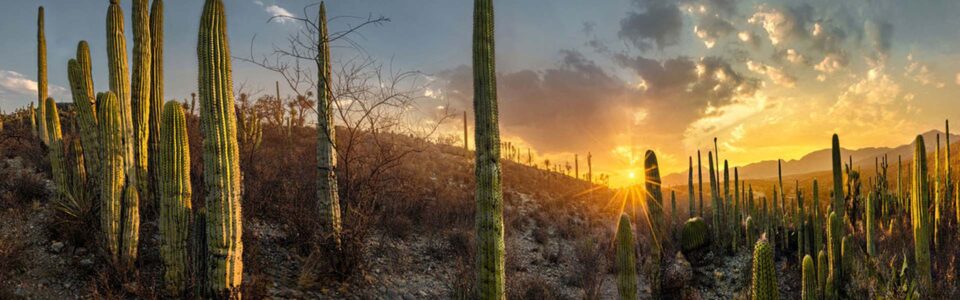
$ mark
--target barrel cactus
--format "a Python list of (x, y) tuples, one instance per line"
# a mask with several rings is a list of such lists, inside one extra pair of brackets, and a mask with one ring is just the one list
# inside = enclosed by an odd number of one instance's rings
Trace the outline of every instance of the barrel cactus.
[(817, 291), (817, 276), (816, 271), (814, 265), (814, 260), (810, 255), (806, 255), (802, 261), (802, 295), (801, 299), (806, 300), (818, 300)]
[(625, 213), (621, 215), (616, 235), (616, 256), (617, 286), (621, 300), (632, 300), (637, 299), (637, 283), (636, 256), (631, 223), (628, 214)]
[(206, 274), (206, 297), (221, 298), (239, 298), (242, 278), (242, 233), (240, 175), (231, 61), (226, 29), (226, 17), (222, 0), (206, 0), (201, 17), (197, 51), (199, 71), (200, 125), (203, 142), (204, 180), (205, 188), (207, 263)]
[(164, 267), (163, 281), (165, 293), (172, 297), (180, 297), (187, 286), (187, 243), (191, 212), (190, 156), (185, 117), (180, 104), (176, 102), (171, 102), (164, 106), (162, 131), (159, 140), (161, 147), (159, 154), (158, 175), (165, 180), (160, 182), (160, 205), (159, 210), (160, 216), (159, 223), (161, 238), (161, 248), (160, 252)]
[(477, 273), (477, 299), (505, 299), (504, 250), (503, 202), (500, 158), (500, 132), (499, 134), (496, 85), (494, 31), (494, 13), (492, 0), (475, 0), (473, 39), (473, 49), (474, 97), (476, 158), (475, 162), (476, 188), (476, 209)]
[[(707, 245), (709, 237), (709, 229), (706, 222), (701, 217), (695, 217), (686, 221), (682, 228), (681, 237), (681, 249), (685, 252), (693, 251), (701, 248)], [(748, 223), (749, 225), (749, 218)]]
[(914, 166), (914, 171), (912, 174), (911, 210), (910, 208), (915, 254), (917, 279), (920, 291), (929, 291), (932, 287), (931, 266), (929, 245), (930, 233), (930, 217), (927, 209), (929, 206), (928, 178), (926, 154), (923, 137), (919, 135), (915, 139)]
[(752, 300), (775, 300), (779, 299), (779, 295), (777, 278), (774, 261), (772, 248), (765, 238), (761, 238), (756, 244), (753, 254), (753, 266), (752, 279), (753, 285), (752, 290)]

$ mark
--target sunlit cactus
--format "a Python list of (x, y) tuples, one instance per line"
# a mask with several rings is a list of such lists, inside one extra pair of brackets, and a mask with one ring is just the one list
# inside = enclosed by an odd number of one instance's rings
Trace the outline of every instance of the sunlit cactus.
[(871, 257), (875, 257), (875, 243), (873, 235), (875, 230), (874, 228), (875, 224), (874, 207), (874, 198), (876, 197), (873, 193), (869, 193), (866, 199), (865, 208), (865, 212), (864, 216), (866, 224), (864, 230), (865, 230), (864, 234), (866, 239), (866, 248), (867, 254)]
[(38, 96), (37, 100), (38, 106), (37, 130), (41, 141), (48, 145), (48, 136), (49, 132), (46, 128), (46, 118), (47, 114), (45, 113), (46, 105), (45, 103), (48, 96), (47, 65), (47, 54), (45, 32), (45, 26), (44, 7), (40, 6), (38, 10), (37, 44), (38, 72), (37, 86)]
[[(839, 139), (837, 134), (834, 134), (832, 138), (832, 164), (833, 186), (833, 201), (831, 205), (833, 211), (838, 213), (841, 217), (845, 214), (844, 201), (843, 178), (841, 164), (842, 159), (840, 152)], [(843, 234), (842, 230), (839, 234)]]
[(806, 300), (814, 300), (818, 299), (817, 294), (817, 274), (814, 265), (814, 260), (810, 255), (806, 255), (802, 261), (802, 290), (801, 299)]
[(99, 178), (100, 160), (100, 142), (95, 99), (92, 77), (90, 53), (88, 44), (84, 41), (78, 43), (77, 60), (71, 59), (68, 63), (68, 76), (73, 97), (73, 102), (76, 108), (76, 114), (78, 121), (80, 137), (82, 145), (85, 150), (85, 168), (90, 178)]
[(774, 255), (773, 250), (765, 238), (761, 238), (756, 244), (753, 254), (753, 264), (752, 279), (753, 285), (752, 290), (752, 300), (775, 300), (779, 299), (778, 281), (776, 273), (776, 267), (774, 263)]
[(624, 300), (633, 300), (637, 299), (637, 283), (636, 256), (631, 223), (629, 215), (625, 213), (621, 215), (616, 235), (616, 259), (617, 281), (617, 286), (620, 298)]
[(161, 134), (158, 141), (161, 147), (159, 154), (158, 174), (162, 180), (159, 187), (160, 195), (159, 203), (161, 244), (160, 254), (164, 265), (163, 283), (165, 292), (168, 296), (175, 297), (182, 295), (188, 284), (187, 247), (188, 232), (190, 225), (192, 188), (190, 181), (190, 156), (186, 120), (180, 104), (175, 102), (170, 102), (165, 105), (164, 109)]
[(228, 43), (225, 10), (222, 0), (206, 0), (201, 17), (197, 51), (199, 70), (200, 124), (203, 141), (203, 152), (204, 170), (207, 247), (206, 291), (207, 297), (222, 298), (239, 298), (242, 278), (242, 232), (239, 158), (233, 90), (231, 59)]
[(697, 211), (700, 217), (704, 217), (703, 194), (703, 184), (702, 173), (701, 158), (701, 154), (699, 150), (697, 151), (698, 161), (698, 166), (697, 164), (698, 172), (698, 202), (699, 202)]
[(825, 289), (827, 288), (828, 268), (828, 260), (827, 255), (825, 250), (821, 249), (818, 253), (817, 266), (817, 290), (819, 299), (823, 299), (825, 294)]
[(748, 216), (745, 221), (744, 232), (745, 230), (745, 242), (747, 247), (754, 244), (756, 241), (755, 228), (754, 230), (755, 225), (752, 217)]
[(475, 164), (476, 184), (476, 209), (477, 273), (477, 299), (505, 299), (504, 248), (503, 202), (499, 146), (500, 138), (497, 103), (495, 61), (493, 0), (475, 0), (473, 42), (473, 63), (476, 160)]
[(53, 177), (57, 192), (56, 199), (61, 199), (66, 196), (69, 190), (66, 165), (64, 152), (62, 135), (59, 117), (59, 113), (55, 102), (53, 98), (47, 98), (44, 104), (45, 121), (49, 148), (48, 155), (51, 167)]
[(150, 10), (150, 56), (151, 60), (150, 67), (150, 89), (148, 121), (148, 152), (147, 177), (143, 179), (149, 187), (147, 191), (149, 199), (154, 199), (155, 203), (159, 201), (159, 187), (162, 183), (163, 178), (158, 178), (159, 166), (159, 160), (161, 146), (159, 142), (162, 112), (164, 108), (164, 96), (163, 41), (164, 7), (163, 0), (153, 0)]
[(929, 206), (928, 178), (926, 154), (923, 137), (919, 135), (915, 139), (914, 166), (914, 170), (911, 177), (912, 189), (910, 200), (912, 205), (910, 209), (912, 228), (914, 240), (914, 246), (916, 265), (915, 271), (919, 285), (919, 290), (924, 291), (928, 291), (932, 288), (931, 265), (929, 245), (930, 231), (930, 217), (927, 209)]
[(131, 81), (131, 112), (133, 124), (133, 136), (134, 162), (136, 167), (135, 182), (139, 197), (151, 202), (147, 188), (148, 177), (147, 173), (148, 159), (148, 143), (150, 124), (151, 81), (150, 76), (152, 71), (151, 42), (148, 0), (133, 0), (132, 7), (133, 42), (133, 71)]
[[(328, 31), (326, 23), (326, 16), (325, 5), (321, 2), (319, 16), (319, 30), (318, 67), (319, 71), (317, 93), (318, 97), (317, 114), (318, 121), (317, 150), (318, 171), (317, 184), (317, 206), (319, 214), (322, 234), (330, 237), (330, 241), (339, 248), (341, 232), (341, 217), (336, 174), (337, 164), (337, 154), (335, 146), (336, 141), (333, 115), (332, 82), (331, 64)], [(254, 124), (244, 124), (250, 126)]]
[(113, 92), (97, 94), (98, 112), (98, 117), (101, 141), (101, 161), (100, 194), (100, 212), (101, 222), (100, 226), (104, 240), (105, 248), (110, 256), (111, 262), (115, 264), (119, 263), (119, 252), (120, 242), (119, 235), (122, 215), (121, 210), (126, 169), (124, 160), (125, 150), (123, 143), (122, 117), (120, 113), (120, 107), (119, 100)]
[(841, 240), (842, 238), (840, 234), (842, 225), (842, 221), (836, 212), (831, 212), (827, 220), (827, 237), (828, 273), (827, 294), (836, 296), (840, 285), (840, 280), (842, 275), (841, 262)]

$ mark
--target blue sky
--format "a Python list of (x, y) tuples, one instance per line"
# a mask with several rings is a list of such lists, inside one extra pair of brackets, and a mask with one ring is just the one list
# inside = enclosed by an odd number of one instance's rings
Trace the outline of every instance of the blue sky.
[[(721, 139), (721, 152), (735, 164), (774, 158), (795, 158), (810, 151), (827, 147), (830, 134), (837, 132), (847, 148), (906, 144), (918, 132), (941, 127), (945, 118), (960, 119), (957, 107), (960, 77), (960, 1), (834, 0), (607, 0), (603, 1), (555, 0), (495, 1), (495, 5), (502, 130), (505, 137), (555, 161), (569, 160), (574, 153), (593, 152), (596, 165), (613, 173), (627, 173), (643, 149), (656, 149), (666, 172), (686, 168), (686, 156), (710, 145), (715, 135)], [(327, 0), (329, 16), (386, 16), (391, 22), (364, 28), (352, 37), (374, 58), (400, 69), (420, 71), (430, 78), (429, 97), (448, 102), (455, 109), (468, 109), (471, 102), (469, 73), (472, 1), (428, 0)], [(67, 86), (65, 66), (81, 38), (92, 45), (96, 89), (106, 87), (104, 40), (106, 0), (48, 0), (44, 1), (6, 1), (0, 11), (0, 108), (8, 111), (36, 100), (29, 83), (36, 78), (36, 8), (45, 5), (51, 93), (61, 101), (68, 101), (66, 91), (55, 88)], [(233, 56), (249, 56), (252, 43), (255, 55), (266, 54), (302, 25), (295, 22), (266, 22), (270, 16), (286, 12), (300, 17), (313, 1), (226, 0)], [(196, 32), (202, 1), (166, 1), (166, 96), (183, 100), (196, 88)], [(276, 76), (246, 63), (234, 62), (234, 80), (254, 90), (271, 88)], [(350, 27), (358, 19), (342, 18), (331, 20), (331, 31)], [(339, 47), (333, 51), (334, 61), (347, 59), (356, 53)], [(130, 0), (123, 0), (129, 37)]]

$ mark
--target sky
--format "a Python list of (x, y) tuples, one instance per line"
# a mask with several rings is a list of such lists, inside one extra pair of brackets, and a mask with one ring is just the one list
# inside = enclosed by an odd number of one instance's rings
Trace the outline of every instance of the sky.
[[(607, 172), (615, 184), (625, 184), (630, 172), (639, 172), (643, 152), (650, 148), (657, 153), (663, 174), (686, 170), (689, 155), (713, 149), (713, 136), (718, 138), (720, 157), (735, 165), (776, 158), (794, 159), (814, 150), (828, 147), (831, 133), (839, 133), (844, 148), (907, 144), (917, 133), (942, 127), (945, 119), (960, 119), (956, 96), (960, 90), (960, 2), (947, 0), (911, 1), (881, 0), (752, 1), (748, 0), (526, 0), (522, 1), (495, 1), (501, 132), (505, 140), (535, 152), (537, 161), (572, 162), (574, 154), (593, 156), (595, 173)], [(349, 36), (372, 58), (401, 70), (416, 71), (426, 82), (422, 102), (448, 105), (452, 111), (472, 110), (471, 47), (472, 1), (426, 0), (331, 0), (326, 3), (332, 31), (347, 29), (369, 16), (389, 18), (389, 22), (363, 28)], [(74, 54), (78, 40), (88, 40), (93, 54), (95, 87), (106, 87), (105, 16), (108, 0), (47, 0), (43, 1), (5, 1), (0, 12), (0, 41), (0, 109), (10, 111), (36, 100), (36, 8), (45, 5), (51, 96), (68, 102), (66, 61)], [(228, 32), (234, 56), (264, 55), (302, 28), (302, 23), (283, 18), (270, 20), (274, 15), (313, 16), (317, 11), (313, 1), (227, 0)], [(166, 95), (171, 99), (186, 99), (196, 86), (196, 32), (203, 1), (166, 1), (165, 43)], [(234, 60), (234, 84), (253, 91), (268, 90), (279, 77), (256, 66)], [(357, 51), (338, 46), (332, 54), (336, 64), (357, 56)], [(445, 135), (462, 131), (456, 121), (443, 127)], [(124, 6), (129, 38), (130, 0)]]

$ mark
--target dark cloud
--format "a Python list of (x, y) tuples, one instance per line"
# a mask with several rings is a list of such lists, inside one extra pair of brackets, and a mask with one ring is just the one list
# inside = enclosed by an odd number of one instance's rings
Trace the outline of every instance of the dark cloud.
[(639, 49), (646, 50), (656, 46), (659, 50), (668, 46), (675, 45), (679, 42), (683, 26), (683, 20), (680, 10), (675, 2), (666, 0), (653, 0), (649, 1), (639, 0), (633, 1), (643, 12), (630, 11), (621, 21), (618, 36), (626, 40)]
[(880, 55), (886, 55), (889, 51), (892, 45), (891, 41), (893, 33), (893, 27), (891, 23), (883, 20), (873, 20), (871, 21), (867, 21), (864, 26), (865, 32), (868, 39), (869, 47)]

